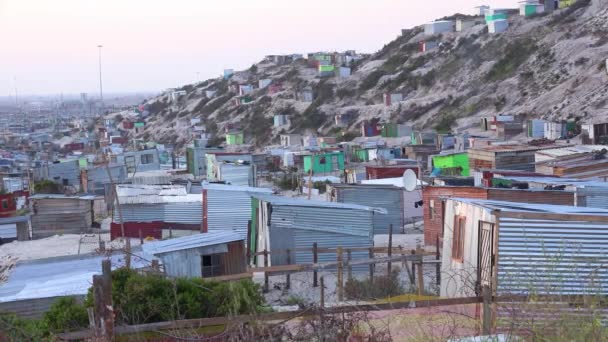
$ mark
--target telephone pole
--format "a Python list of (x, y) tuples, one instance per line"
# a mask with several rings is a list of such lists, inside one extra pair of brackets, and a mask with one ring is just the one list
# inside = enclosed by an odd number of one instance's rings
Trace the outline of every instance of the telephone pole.
[(102, 77), (102, 69), (101, 54), (103, 45), (98, 45), (98, 52), (99, 72), (99, 86), (100, 96), (101, 106), (103, 109), (103, 96)]

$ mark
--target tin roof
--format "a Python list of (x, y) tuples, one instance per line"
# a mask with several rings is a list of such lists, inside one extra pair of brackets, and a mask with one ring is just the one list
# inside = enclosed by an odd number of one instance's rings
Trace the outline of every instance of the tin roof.
[(213, 231), (215, 232), (210, 232), (161, 241), (147, 243), (141, 246), (145, 253), (155, 255), (177, 251), (215, 245), (228, 243), (238, 241), (243, 241), (244, 239), (240, 234), (230, 231)]
[(559, 148), (543, 150), (536, 153), (541, 154), (544, 156), (555, 158), (577, 154), (590, 152), (597, 151), (608, 148), (608, 146), (604, 145), (574, 145), (576, 146), (571, 146)]
[(597, 187), (608, 187), (608, 183), (604, 182), (587, 180), (572, 178), (545, 177), (527, 177), (505, 176), (500, 177), (501, 178), (510, 180), (518, 182), (527, 182), (547, 184), (562, 185), (570, 185), (580, 187), (592, 186)]
[(97, 196), (96, 195), (88, 194), (75, 195), (53, 194), (36, 194), (32, 196), (31, 195), (30, 199), (68, 199), (89, 200), (95, 200)]
[(545, 213), (551, 213), (569, 215), (595, 215), (608, 216), (608, 209), (593, 208), (587, 207), (579, 207), (559, 205), (543, 204), (539, 204), (519, 203), (502, 201), (484, 200), (465, 198), (451, 198), (451, 200), (467, 203), (496, 210), (511, 212), (522, 212)]
[(233, 191), (239, 191), (259, 193), (266, 193), (270, 194), (273, 192), (272, 189), (266, 188), (253, 187), (245, 186), (234, 185), (220, 184), (214, 183), (202, 182), (202, 188), (205, 189), (210, 190)]
[(553, 143), (555, 144), (549, 144), (536, 146), (524, 144), (508, 144), (494, 145), (474, 147), (469, 149), (469, 151), (482, 151), (498, 153), (509, 152), (525, 152), (543, 150), (552, 149), (556, 149), (562, 147), (567, 147), (572, 145), (563, 145)]
[(183, 196), (187, 195), (187, 191), (185, 186), (179, 185), (147, 185), (140, 184), (136, 185), (117, 185), (117, 193), (119, 197), (140, 196), (148, 195), (167, 196)]
[(273, 204), (274, 205), (283, 206), (306, 207), (316, 207), (340, 209), (362, 210), (371, 211), (382, 214), (387, 214), (386, 210), (382, 208), (376, 208), (352, 204), (322, 201), (293, 198), (273, 195), (253, 194), (253, 197)]
[[(51, 258), (24, 262), (19, 262), (4, 283), (0, 285), (0, 302), (7, 302), (20, 300), (72, 295), (86, 295), (91, 286), (92, 276), (101, 273), (101, 263), (107, 256), (95, 254)], [(110, 256), (113, 270), (124, 266), (124, 253), (115, 253)], [(141, 252), (134, 249), (136, 255), (132, 260), (132, 268), (144, 267), (145, 263), (139, 256)]]

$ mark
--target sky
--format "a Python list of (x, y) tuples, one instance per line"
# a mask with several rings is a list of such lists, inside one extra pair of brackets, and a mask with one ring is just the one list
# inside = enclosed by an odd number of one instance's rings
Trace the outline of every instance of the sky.
[(486, 4), (495, 7), (516, 7), (516, 0), (308, 0), (304, 1), (282, 0), (26, 0), (0, 0), (0, 96), (14, 95), (16, 87), (20, 95), (48, 95), (87, 92), (91, 98), (99, 93), (98, 45), (102, 45), (102, 76), (104, 93), (157, 91), (219, 76), (225, 68), (244, 69), (269, 54), (305, 53), (315, 51), (339, 51), (351, 49), (369, 53), (376, 51), (399, 35), (402, 28), (409, 28), (455, 12), (473, 14), (475, 5)]

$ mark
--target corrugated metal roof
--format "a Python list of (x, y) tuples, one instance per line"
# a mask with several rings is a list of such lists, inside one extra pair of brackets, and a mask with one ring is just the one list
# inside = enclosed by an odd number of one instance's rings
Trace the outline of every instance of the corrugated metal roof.
[(266, 188), (253, 187), (245, 186), (234, 185), (220, 184), (214, 183), (202, 182), (202, 188), (205, 189), (210, 190), (233, 191), (241, 191), (257, 193), (266, 193), (270, 194), (273, 193), (272, 189)]
[(0, 224), (6, 224), (17, 223), (28, 222), (30, 218), (30, 216), (28, 215), (26, 216), (17, 216), (2, 218), (0, 218)]
[(542, 177), (528, 177), (506, 176), (502, 176), (498, 178), (507, 179), (518, 182), (527, 182), (542, 183), (558, 185), (571, 185), (579, 187), (585, 187), (589, 186), (598, 187), (608, 187), (608, 183), (606, 182), (592, 181), (573, 178)]
[[(24, 262), (19, 262), (9, 276), (6, 282), (0, 285), (0, 302), (7, 302), (28, 299), (73, 295), (86, 295), (91, 285), (93, 275), (101, 274), (101, 263), (107, 256), (95, 254), (52, 258)], [(113, 270), (124, 266), (124, 253), (115, 253), (110, 256)], [(136, 255), (142, 255), (138, 248), (134, 248), (135, 256), (132, 260), (131, 267), (136, 268), (145, 267), (145, 262)]]
[(151, 204), (174, 203), (189, 203), (202, 202), (202, 194), (185, 194), (177, 196), (173, 195), (145, 195), (120, 197), (119, 200), (121, 205), (126, 204)]
[(550, 213), (574, 215), (604, 215), (608, 216), (608, 209), (582, 207), (566, 206), (560, 205), (538, 204), (521, 203), (489, 200), (482, 200), (462, 198), (451, 198), (453, 200), (465, 203), (468, 203), (492, 209), (510, 212), (525, 212), (546, 213)]
[(75, 195), (53, 194), (36, 194), (30, 197), (30, 199), (67, 199), (92, 200), (96, 200), (97, 196), (88, 194), (79, 195)]
[(478, 151), (498, 153), (509, 152), (522, 152), (543, 150), (550, 149), (554, 149), (562, 147), (568, 147), (573, 145), (550, 144), (535, 146), (531, 145), (519, 144), (504, 144), (500, 145), (493, 145), (470, 148), (469, 151)]
[(309, 207), (328, 208), (343, 209), (362, 210), (371, 211), (382, 214), (387, 214), (386, 210), (382, 208), (375, 208), (352, 204), (341, 203), (321, 201), (300, 199), (280, 196), (257, 194), (253, 194), (252, 197), (268, 202), (274, 205), (283, 206)]
[(187, 191), (185, 186), (179, 185), (140, 185), (117, 185), (117, 193), (119, 197), (135, 196), (148, 195), (171, 196), (183, 196), (187, 195)]
[(217, 231), (215, 232), (211, 232), (186, 236), (178, 238), (155, 242), (147, 243), (142, 246), (144, 253), (156, 255), (166, 253), (188, 249), (223, 244), (238, 241), (242, 241), (245, 239), (235, 232), (227, 231)]
[(554, 158), (576, 154), (597, 151), (607, 148), (608, 146), (602, 145), (574, 145), (576, 146), (571, 146), (559, 148), (543, 150), (536, 153), (550, 158)]

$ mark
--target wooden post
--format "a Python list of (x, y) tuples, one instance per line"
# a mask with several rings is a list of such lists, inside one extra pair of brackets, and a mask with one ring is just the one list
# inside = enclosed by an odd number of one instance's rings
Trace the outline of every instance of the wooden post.
[(160, 267), (159, 262), (157, 259), (153, 259), (151, 263), (151, 267), (153, 271), (158, 272), (160, 271)]
[(125, 263), (125, 267), (128, 269), (132, 268), (131, 267), (131, 241), (129, 237), (126, 237), (126, 248), (125, 255), (126, 253)]
[(99, 248), (100, 252), (105, 252), (106, 248), (105, 247), (105, 241), (101, 240), (99, 242)]
[(389, 260), (387, 266), (387, 276), (390, 278), (392, 271), (392, 263), (390, 260), (390, 259), (392, 256), (392, 242), (393, 226), (391, 223), (389, 226), (389, 233), (388, 250), (388, 254)]
[(482, 287), (483, 305), (483, 309), (482, 332), (483, 335), (490, 335), (491, 331), (491, 293), (490, 289), (487, 285)]
[[(266, 293), (269, 291), (269, 275), (267, 271), (265, 271), (264, 274), (264, 281), (263, 292)], [(264, 260), (264, 267), (267, 268), (269, 264), (268, 257), (268, 252), (266, 248), (265, 248), (263, 252)]]
[(101, 336), (102, 340), (109, 341), (113, 340), (114, 319), (114, 315), (112, 303), (111, 264), (109, 259), (107, 259), (102, 261), (102, 275), (97, 275), (93, 276), (94, 313), (91, 315), (94, 320), (96, 336)]
[[(292, 274), (288, 271), (287, 270), (286, 277), (286, 289), (290, 289), (290, 274)], [(287, 264), (290, 265), (291, 265), (291, 250), (289, 249), (286, 250), (287, 254)]]
[(441, 260), (440, 251), (439, 240), (439, 236), (437, 236), (436, 239), (436, 254), (435, 258), (437, 262), (436, 265), (436, 283), (438, 287), (440, 286), (441, 282), (441, 265), (439, 262), (440, 258)]
[[(316, 242), (313, 244), (312, 252), (313, 250), (313, 264), (317, 264), (318, 262), (318, 246)], [(313, 287), (318, 287), (318, 273), (316, 269), (313, 272)]]
[(324, 278), (325, 277), (321, 276), (320, 281), (321, 286), (320, 289), (320, 308), (323, 309), (324, 309), (325, 305), (325, 291), (324, 282)]
[(337, 247), (337, 286), (338, 301), (343, 301), (343, 252), (342, 247)]
[(351, 262), (352, 258), (351, 251), (349, 248), (347, 251), (347, 260), (348, 266), (347, 270), (348, 274), (348, 280), (352, 280), (352, 269)]
[(143, 230), (139, 229), (139, 233), (140, 245), (143, 245), (143, 238), (142, 231)]
[[(374, 263), (370, 263), (369, 266), (369, 274), (370, 282), (373, 283), (374, 275), (374, 271), (375, 265)], [(374, 259), (374, 251), (373, 247), (370, 247), (369, 250), (369, 258), (370, 260)]]
[(249, 265), (251, 264), (251, 231), (252, 221), (248, 219), (247, 230), (246, 250), (246, 256), (247, 260), (246, 264)]
[(423, 268), (422, 255), (420, 258), (420, 262), (417, 269), (418, 283), (418, 293), (421, 297), (424, 293), (424, 283), (423, 272)]

